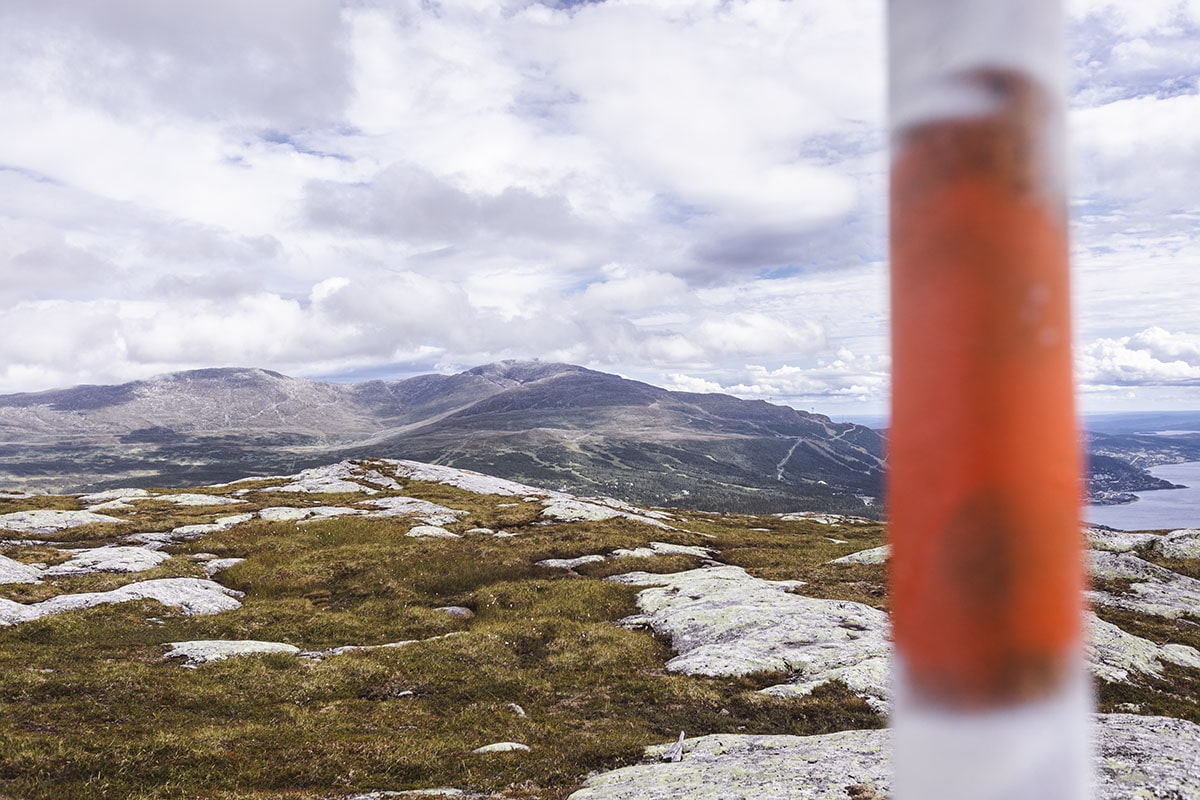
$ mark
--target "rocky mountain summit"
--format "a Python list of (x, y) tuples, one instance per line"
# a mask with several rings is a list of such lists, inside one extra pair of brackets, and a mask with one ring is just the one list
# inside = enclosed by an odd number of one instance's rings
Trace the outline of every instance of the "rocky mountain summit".
[[(123, 487), (80, 495), (0, 495), (0, 665), (8, 676), (0, 693), (0, 794), (24, 797), (378, 798), (404, 796), (634, 800), (885, 797), (888, 790), (889, 633), (881, 525), (868, 518), (812, 512), (751, 515), (638, 507), (607, 497), (584, 497), (447, 466), (388, 459), (357, 459), (285, 475), (175, 491)], [(1088, 530), (1092, 575), (1089, 657), (1097, 688), (1098, 797), (1200, 797), (1200, 531), (1128, 533)]]

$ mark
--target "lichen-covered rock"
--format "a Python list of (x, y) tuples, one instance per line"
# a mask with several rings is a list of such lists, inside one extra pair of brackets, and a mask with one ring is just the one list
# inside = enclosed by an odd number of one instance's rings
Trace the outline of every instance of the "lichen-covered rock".
[(852, 691), (859, 695), (876, 711), (886, 714), (890, 708), (891, 660), (889, 656), (873, 656), (849, 665), (829, 668), (818, 673), (817, 678), (810, 680), (799, 680), (793, 683), (780, 684), (761, 690), (762, 694), (781, 698), (806, 696), (821, 686), (833, 680), (841, 681)]
[(1200, 667), (1200, 651), (1185, 645), (1159, 645), (1151, 641), (1131, 634), (1089, 612), (1087, 628), (1087, 650), (1090, 669), (1095, 676), (1109, 683), (1125, 682), (1134, 677), (1161, 675), (1163, 663), (1171, 663), (1191, 667)]
[(609, 559), (624, 558), (650, 558), (665, 555), (681, 555), (707, 559), (714, 555), (714, 551), (708, 547), (682, 545), (660, 542), (650, 542), (649, 546), (630, 549), (617, 549), (606, 555), (592, 554), (566, 559), (545, 559), (535, 563), (539, 566), (570, 570), (589, 563), (598, 563)]
[(36, 567), (20, 562), (5, 556), (0, 555), (0, 584), (25, 583), (36, 583), (40, 581), (42, 571)]
[(1200, 581), (1148, 562), (1132, 554), (1089, 551), (1088, 562), (1091, 576), (1101, 579), (1131, 581), (1129, 592), (1117, 594), (1101, 591), (1092, 591), (1087, 594), (1094, 603), (1122, 608), (1137, 612), (1171, 618), (1177, 618), (1186, 614), (1200, 614)]
[(431, 525), (419, 525), (410, 529), (405, 535), (409, 537), (420, 538), (424, 537), (439, 538), (461, 538), (459, 535), (439, 526)]
[(711, 558), (715, 552), (710, 548), (699, 546), (692, 546), (652, 541), (647, 548), (619, 549), (612, 552), (609, 558), (632, 557), (647, 558), (662, 555), (681, 555), (699, 558)]
[(530, 747), (524, 744), (515, 742), (498, 742), (474, 749), (472, 752), (478, 754), (522, 752), (530, 751)]
[(1177, 559), (1188, 558), (1200, 558), (1200, 529), (1184, 529), (1174, 531), (1157, 538), (1153, 545), (1153, 552), (1165, 558)]
[(42, 509), (13, 512), (0, 515), (0, 529), (26, 533), (45, 534), (89, 524), (114, 524), (124, 521), (118, 518), (89, 511), (71, 510), (46, 510)]
[(591, 554), (574, 558), (564, 559), (546, 559), (536, 562), (536, 565), (545, 567), (572, 570), (580, 566), (591, 563), (598, 563), (606, 560), (606, 556), (598, 554)]
[(126, 537), (126, 541), (137, 542), (154, 550), (169, 545), (198, 538), (208, 534), (224, 531), (255, 518), (255, 513), (244, 513), (217, 518), (213, 523), (202, 523), (186, 525), (177, 527), (168, 532), (150, 532), (135, 534)]
[(444, 484), (479, 494), (487, 494), (505, 496), (535, 496), (539, 498), (558, 494), (508, 480), (464, 469), (405, 460), (382, 460), (398, 477)]
[(808, 521), (828, 525), (859, 524), (874, 524), (875, 520), (859, 517), (820, 512), (792, 512), (775, 515), (783, 521)]
[(761, 671), (781, 671), (793, 673), (791, 693), (804, 693), (831, 680), (852, 678), (864, 696), (883, 706), (890, 694), (882, 661), (889, 657), (888, 620), (885, 613), (860, 603), (805, 597), (792, 592), (804, 584), (796, 581), (768, 581), (753, 577), (737, 566), (719, 566), (663, 575), (638, 572), (609, 578), (620, 583), (649, 587), (638, 594), (639, 616), (627, 620), (627, 624), (644, 624), (670, 639), (678, 655), (667, 663), (668, 670), (690, 674), (731, 677)]
[(376, 494), (378, 490), (365, 485), (357, 480), (360, 472), (354, 462), (344, 461), (338, 463), (305, 470), (296, 475), (290, 483), (267, 488), (261, 491), (305, 493), (353, 493)]
[(821, 736), (749, 735), (719, 734), (685, 740), (682, 761), (672, 763), (660, 760), (668, 745), (649, 748), (646, 754), (656, 762), (632, 766), (589, 777), (583, 788), (571, 795), (569, 800), (846, 800), (849, 786), (871, 786), (882, 796), (889, 786), (890, 740), (886, 731), (849, 731)]
[(601, 521), (620, 517), (634, 520), (663, 529), (672, 528), (660, 519), (646, 514), (640, 510), (630, 511), (623, 507), (612, 507), (625, 505), (617, 503), (607, 504), (607, 499), (599, 499), (595, 502), (585, 501), (565, 495), (561, 495), (544, 501), (545, 507), (542, 512), (543, 518), (564, 522)]
[(247, 560), (243, 558), (219, 558), (208, 560), (203, 564), (203, 568), (207, 576), (211, 578), (219, 573)]
[(602, 521), (622, 516), (622, 512), (611, 508), (581, 501), (571, 498), (561, 498), (547, 502), (542, 514), (544, 518), (565, 522), (590, 521)]
[(170, 558), (169, 554), (134, 546), (105, 546), (99, 548), (76, 550), (70, 560), (46, 569), (43, 575), (50, 577), (81, 575), (96, 572), (131, 573), (144, 571), (157, 566)]
[(147, 489), (133, 488), (115, 488), (81, 496), (79, 500), (82, 504), (90, 506), (133, 499), (150, 497), (151, 493)]
[(224, 531), (254, 519), (255, 513), (245, 513), (220, 517), (210, 523), (182, 526), (172, 529), (172, 533), (180, 536), (191, 537)]
[(1133, 533), (1088, 527), (1084, 532), (1088, 546), (1092, 549), (1118, 553), (1131, 552), (1150, 545), (1160, 537), (1156, 534), (1144, 533)]
[(832, 560), (830, 563), (847, 563), (869, 565), (885, 564), (890, 557), (891, 545), (884, 545), (882, 546), (860, 551)]
[(0, 625), (14, 625), (54, 614), (106, 604), (146, 599), (158, 601), (164, 605), (174, 607), (188, 615), (206, 615), (239, 608), (242, 594), (209, 580), (191, 578), (166, 578), (134, 583), (110, 591), (60, 595), (34, 604), (23, 604), (0, 598)]
[(167, 502), (180, 506), (192, 506), (197, 507), (206, 506), (243, 504), (248, 501), (218, 495), (195, 493), (171, 493), (169, 494), (153, 495), (140, 499), (150, 501)]
[[(717, 734), (685, 741), (683, 759), (675, 764), (659, 760), (668, 744), (648, 748), (647, 756), (654, 761), (594, 775), (568, 800), (844, 800), (848, 797), (885, 797), (890, 787), (890, 732), (883, 730), (845, 732), (806, 737)], [(1096, 716), (1095, 736), (1096, 800), (1126, 800), (1137, 797), (1200, 800), (1200, 725), (1171, 718), (1108, 714)]]
[(439, 526), (451, 523), (468, 512), (452, 509), (432, 502), (409, 497), (394, 496), (367, 500), (363, 504), (378, 507), (379, 511), (367, 512), (367, 517), (416, 516), (428, 525)]
[(348, 796), (343, 800), (383, 800), (387, 798), (411, 798), (415, 800), (422, 800), (426, 798), (438, 798), (443, 797), (462, 798), (467, 797), (466, 793), (459, 789), (447, 787), (439, 787), (437, 788), (408, 790), (398, 791), (382, 790)]
[(1129, 798), (1171, 798), (1175, 800), (1200, 800), (1200, 725), (1179, 719), (1118, 714), (1103, 714), (1096, 717), (1096, 739), (1098, 751), (1096, 761), (1097, 785), (1097, 800), (1125, 800)]
[(295, 655), (300, 653), (300, 648), (285, 643), (250, 640), (199, 640), (166, 644), (168, 651), (164, 657), (168, 659), (180, 659), (182, 666), (195, 667), (205, 663), (222, 660), (232, 657), (273, 653)]
[(279, 521), (297, 521), (361, 515), (365, 512), (361, 509), (339, 506), (325, 506), (298, 508), (287, 506), (277, 506), (263, 509), (257, 513), (262, 520), (274, 522)]

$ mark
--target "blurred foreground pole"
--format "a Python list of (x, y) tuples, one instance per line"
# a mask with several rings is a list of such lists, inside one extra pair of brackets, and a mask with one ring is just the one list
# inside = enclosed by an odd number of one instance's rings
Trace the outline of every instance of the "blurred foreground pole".
[(1082, 655), (1083, 573), (1079, 516), (1081, 455), (1074, 412), (1064, 166), (1062, 8), (1057, 0), (889, 0), (893, 401), (889, 447), (889, 514), (893, 547), (891, 579), (897, 661), (895, 717), (895, 800), (1077, 800), (1090, 794), (1089, 690)]

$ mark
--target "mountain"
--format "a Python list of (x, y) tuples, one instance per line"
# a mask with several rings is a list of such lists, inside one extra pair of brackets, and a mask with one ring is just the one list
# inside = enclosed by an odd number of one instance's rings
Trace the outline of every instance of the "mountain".
[[(506, 360), (453, 375), (425, 375), (403, 380), (340, 384), (300, 379), (265, 370), (240, 368), (194, 370), (113, 386), (80, 386), (61, 390), (0, 396), (0, 488), (64, 491), (97, 489), (119, 484), (145, 486), (226, 481), (242, 477), (287, 473), (335, 459), (373, 457), (409, 458), (484, 471), (552, 489), (613, 496), (635, 503), (756, 512), (808, 509), (872, 514), (871, 502), (881, 494), (883, 439), (879, 431), (760, 401), (674, 391), (569, 364)], [(1200, 414), (1108, 420), (1089, 434), (1091, 498), (1098, 502), (1128, 502), (1136, 491), (1172, 487), (1145, 470), (1159, 464), (1200, 459)]]
[(881, 491), (883, 441), (874, 430), (785, 407), (721, 395), (677, 392), (568, 364), (510, 361), (478, 367), (456, 375), (427, 375), (404, 380), (338, 384), (298, 379), (259, 369), (211, 369), (182, 372), (115, 386), (82, 386), (62, 390), (0, 396), (0, 484), (22, 489), (89, 490), (118, 484), (143, 486), (216, 481), (286, 472), (338, 458), (375, 456), (409, 458), (486, 471), (549, 488), (613, 496), (639, 503), (688, 505), (711, 510), (782, 511), (803, 508), (863, 512)]

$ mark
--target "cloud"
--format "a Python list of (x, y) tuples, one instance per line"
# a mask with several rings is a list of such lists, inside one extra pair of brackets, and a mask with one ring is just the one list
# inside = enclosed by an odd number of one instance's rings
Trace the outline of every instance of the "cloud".
[(227, 117), (256, 119), (290, 127), (325, 122), (336, 117), (349, 96), (349, 59), (344, 45), (347, 32), (338, 0), (207, 0), (201, 3), (168, 4), (138, 0), (110, 0), (101, 4), (86, 0), (11, 0), (0, 7), (0, 36), (6, 55), (8, 81), (24, 81), (118, 113), (133, 114), (146, 107), (170, 110), (198, 118)]
[(1174, 333), (1158, 327), (1150, 327), (1132, 336), (1099, 339), (1088, 344), (1078, 355), (1079, 378), (1085, 388), (1096, 389), (1136, 386), (1200, 386), (1200, 336), (1187, 333)]
[(810, 354), (825, 346), (824, 330), (815, 322), (803, 321), (797, 325), (761, 313), (736, 313), (727, 316), (707, 319), (699, 325), (695, 332), (696, 339), (708, 351), (722, 355), (751, 356), (786, 354)]
[(678, 276), (653, 270), (636, 274), (614, 263), (604, 268), (605, 279), (591, 283), (587, 286), (578, 302), (582, 313), (611, 312), (623, 313), (638, 312), (695, 301), (686, 282)]
[[(0, 102), (9, 123), (0, 130), (0, 320), (23, 337), (0, 347), (0, 391), (236, 362), (301, 374), (387, 374), (407, 367), (451, 369), (503, 357), (559, 358), (654, 380), (813, 404), (883, 403), (886, 391), (886, 172), (882, 3), (757, 0), (422, 2), (418, 0), (219, 0), (181, 5), (132, 0), (14, 0), (0, 5)], [(1196, 365), (1186, 338), (1200, 293), (1200, 250), (1193, 175), (1200, 174), (1200, 50), (1200, 4), (1192, 0), (1070, 0), (1074, 235), (1083, 375), (1127, 385), (1183, 385)]]
[(451, 246), (464, 244), (480, 239), (560, 239), (584, 234), (583, 227), (564, 198), (536, 194), (522, 187), (509, 186), (496, 194), (470, 193), (412, 164), (396, 164), (382, 171), (369, 183), (310, 182), (306, 188), (304, 213), (308, 223), (428, 245)]
[(879, 405), (886, 397), (889, 383), (887, 358), (880, 356), (860, 356), (842, 347), (832, 360), (821, 359), (811, 366), (785, 365), (775, 368), (750, 364), (738, 373), (740, 383), (723, 383), (682, 373), (671, 374), (669, 387), (685, 391), (721, 392), (745, 398), (765, 399), (794, 405), (827, 404), (833, 401), (839, 404), (849, 401)]

